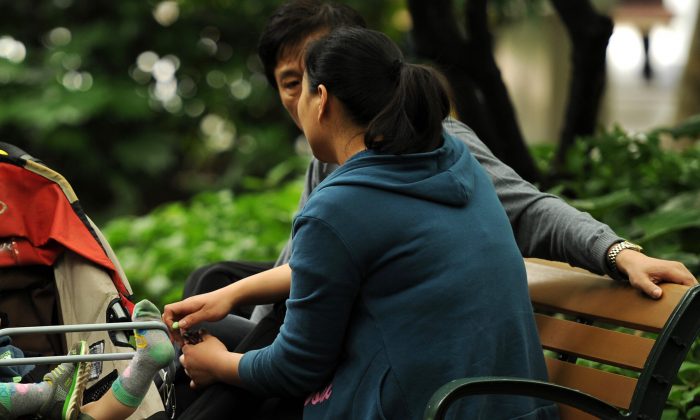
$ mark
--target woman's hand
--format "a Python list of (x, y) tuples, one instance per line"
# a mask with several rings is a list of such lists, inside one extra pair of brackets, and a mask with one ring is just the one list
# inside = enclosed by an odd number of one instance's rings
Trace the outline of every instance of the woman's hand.
[[(173, 338), (178, 344), (183, 345), (183, 340), (180, 334), (180, 330), (185, 330), (201, 322), (210, 321), (217, 321), (223, 318), (231, 311), (233, 304), (231, 300), (226, 294), (224, 289), (220, 289), (209, 293), (193, 296), (182, 301), (165, 305), (162, 317), (163, 321), (171, 330), (171, 334)], [(178, 328), (173, 328), (174, 321), (178, 323)]]
[(634, 250), (622, 250), (618, 255), (616, 261), (618, 270), (628, 276), (630, 284), (634, 287), (642, 291), (650, 297), (657, 299), (662, 296), (662, 290), (657, 284), (663, 282), (668, 282), (691, 286), (697, 284), (697, 281), (690, 271), (680, 262), (652, 258)]
[(216, 382), (221, 382), (233, 384), (238, 382), (238, 364), (242, 355), (229, 352), (221, 341), (211, 335), (205, 334), (202, 342), (193, 345), (187, 344), (182, 347), (182, 354), (180, 357), (180, 361), (186, 373), (191, 378), (190, 387), (195, 388), (199, 388), (204, 387)]

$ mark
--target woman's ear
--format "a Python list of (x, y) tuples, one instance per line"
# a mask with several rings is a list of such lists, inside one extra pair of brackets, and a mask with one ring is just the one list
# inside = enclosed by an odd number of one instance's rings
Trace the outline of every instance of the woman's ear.
[(317, 117), (319, 124), (323, 118), (327, 116), (330, 106), (330, 102), (328, 92), (326, 88), (323, 84), (319, 84), (317, 88), (317, 93), (319, 100), (318, 115)]

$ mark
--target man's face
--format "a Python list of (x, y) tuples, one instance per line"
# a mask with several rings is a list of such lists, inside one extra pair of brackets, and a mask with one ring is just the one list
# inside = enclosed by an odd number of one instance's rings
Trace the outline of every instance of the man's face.
[(301, 85), (305, 67), (304, 58), (304, 54), (307, 45), (311, 42), (320, 38), (328, 33), (328, 30), (322, 29), (311, 34), (296, 45), (283, 49), (274, 71), (274, 74), (280, 99), (283, 105), (297, 126), (301, 129), (297, 108), (298, 101), (301, 94)]
[(274, 73), (279, 96), (282, 104), (296, 124), (301, 130), (301, 127), (297, 111), (297, 105), (302, 89), (302, 82), (304, 70), (303, 56), (302, 51), (304, 47), (300, 46), (289, 50), (278, 61)]

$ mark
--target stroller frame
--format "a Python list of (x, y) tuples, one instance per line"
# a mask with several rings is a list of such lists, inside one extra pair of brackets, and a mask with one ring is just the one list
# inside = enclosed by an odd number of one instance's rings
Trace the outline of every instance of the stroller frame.
[[(134, 322), (103, 323), (93, 324), (65, 325), (24, 327), (19, 327), (0, 329), (0, 337), (5, 336), (11, 336), (31, 334), (45, 334), (73, 332), (114, 331), (139, 329), (150, 330), (160, 329), (168, 333), (167, 327), (160, 321), (139, 321)], [(67, 362), (85, 362), (127, 360), (134, 358), (135, 352), (127, 352), (123, 353), (115, 353), (75, 355), (31, 357), (16, 359), (8, 359), (0, 360), (0, 367), (5, 366), (48, 364), (57, 364)]]

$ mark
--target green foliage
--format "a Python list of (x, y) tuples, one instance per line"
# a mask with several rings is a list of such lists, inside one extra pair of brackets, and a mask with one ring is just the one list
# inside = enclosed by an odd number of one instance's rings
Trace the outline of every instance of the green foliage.
[[(696, 277), (700, 277), (700, 146), (700, 117), (694, 117), (674, 127), (658, 129), (646, 134), (631, 134), (617, 127), (593, 137), (580, 139), (568, 153), (565, 168), (568, 176), (551, 188), (551, 192), (561, 195), (571, 204), (581, 210), (589, 212), (597, 219), (609, 225), (619, 234), (643, 245), (645, 252), (656, 257), (680, 261), (687, 265)], [(694, 343), (678, 374), (678, 378), (671, 391), (662, 419), (700, 419), (700, 340)], [(553, 148), (539, 145), (532, 153), (540, 168), (546, 168), (553, 155)], [(630, 376), (637, 376), (629, 371), (582, 360), (580, 364), (586, 365), (593, 364), (606, 370)], [(679, 150), (674, 142), (680, 139), (687, 142), (688, 138), (695, 141)]]
[(103, 231), (119, 259), (138, 298), (147, 298), (160, 306), (180, 299), (184, 282), (189, 274), (196, 268), (209, 263), (228, 260), (275, 261), (289, 236), (292, 217), (301, 193), (302, 181), (295, 181), (284, 186), (264, 192), (241, 195), (234, 195), (228, 190), (200, 193), (186, 203), (172, 203), (161, 206), (146, 216), (115, 219), (106, 225)]
[[(700, 124), (697, 116), (673, 128), (655, 130), (646, 134), (630, 134), (617, 127), (591, 138), (581, 139), (572, 147), (567, 156), (566, 169), (569, 176), (553, 187), (551, 191), (563, 195), (574, 207), (592, 214), (595, 218), (608, 224), (621, 235), (641, 244), (648, 253), (657, 257), (678, 260), (686, 264), (696, 276), (700, 273), (700, 242), (697, 238), (700, 231), (700, 144), (694, 143), (681, 149), (663, 146), (664, 142), (674, 147), (677, 137), (700, 138)], [(534, 155), (542, 157), (550, 156), (547, 151), (539, 150)]]
[[(268, 17), (282, 0), (153, 0), (91, 1), (57, 0), (38, 2), (12, 2), (0, 0), (3, 16), (0, 32), (0, 140), (13, 143), (60, 171), (72, 183), (88, 212), (99, 223), (124, 214), (143, 214), (161, 203), (185, 199), (200, 191), (233, 188), (236, 193), (247, 191), (246, 176), (264, 178), (268, 170), (293, 155), (299, 131), (280, 105), (275, 91), (269, 87), (256, 54), (258, 37)], [(356, 0), (349, 2), (365, 16), (370, 27), (385, 30), (400, 41), (407, 29), (396, 16), (406, 9), (403, 0), (381, 1)], [(303, 173), (302, 165), (287, 173), (287, 181)]]

